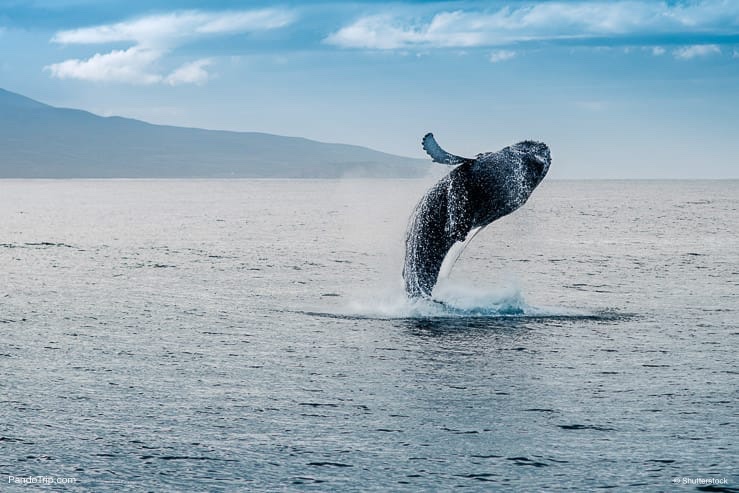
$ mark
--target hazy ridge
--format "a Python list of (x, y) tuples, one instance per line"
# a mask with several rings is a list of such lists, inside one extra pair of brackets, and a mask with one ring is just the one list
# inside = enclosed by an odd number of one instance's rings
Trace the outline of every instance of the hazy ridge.
[(102, 117), (85, 111), (53, 107), (0, 88), (0, 178), (167, 178), (190, 177), (216, 178), (221, 177), (329, 178), (349, 176), (376, 177), (417, 177), (428, 173), (432, 166), (428, 161), (397, 156), (354, 145), (324, 143), (297, 137), (288, 137), (256, 132), (234, 132), (156, 125), (137, 120), (119, 117)]

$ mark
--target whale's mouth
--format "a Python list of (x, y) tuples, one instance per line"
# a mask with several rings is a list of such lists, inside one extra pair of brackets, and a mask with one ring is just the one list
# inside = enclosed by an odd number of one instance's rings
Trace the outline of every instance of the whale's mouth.
[(535, 160), (539, 162), (546, 170), (551, 164), (551, 153), (549, 147), (544, 144), (540, 144), (533, 154)]
[(529, 165), (534, 171), (536, 183), (540, 182), (544, 177), (546, 175), (551, 164), (551, 156), (548, 147), (542, 144), (541, 148), (531, 154), (529, 158)]

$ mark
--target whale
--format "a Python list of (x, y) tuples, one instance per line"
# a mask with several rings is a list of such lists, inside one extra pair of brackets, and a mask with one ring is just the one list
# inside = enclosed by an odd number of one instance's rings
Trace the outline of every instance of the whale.
[(513, 212), (522, 206), (545, 177), (551, 164), (551, 155), (549, 147), (541, 142), (530, 140), (522, 141), (495, 152), (478, 153), (474, 158), (461, 157), (449, 153), (440, 147), (431, 132), (422, 138), (422, 147), (434, 162), (455, 167), (425, 193), (415, 207), (410, 217), (405, 239), (405, 256), (402, 274), (406, 293), (409, 298), (431, 298), (433, 289), (437, 282), (442, 264), (454, 245), (469, 239), (490, 223)]

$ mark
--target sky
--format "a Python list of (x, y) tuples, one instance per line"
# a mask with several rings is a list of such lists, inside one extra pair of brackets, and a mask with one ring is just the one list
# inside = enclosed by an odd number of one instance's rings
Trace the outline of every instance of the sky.
[(84, 109), (102, 115), (120, 115), (156, 123), (238, 131), (257, 131), (359, 145), (406, 156), (422, 157), (420, 138), (430, 130), (447, 151), (468, 156), (498, 149), (527, 138), (546, 142), (552, 150), (551, 178), (739, 178), (739, 0), (650, 1), (646, 0), (383, 2), (292, 2), (124, 0), (0, 0), (0, 87), (52, 105)]

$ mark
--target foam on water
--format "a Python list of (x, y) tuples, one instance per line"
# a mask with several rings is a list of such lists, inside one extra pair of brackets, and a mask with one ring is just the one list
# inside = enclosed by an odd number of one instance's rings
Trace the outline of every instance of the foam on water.
[(568, 308), (532, 306), (526, 302), (521, 287), (515, 284), (489, 288), (476, 288), (446, 278), (435, 287), (433, 299), (409, 299), (401, 290), (370, 294), (350, 302), (347, 307), (336, 314), (350, 317), (384, 319), (474, 317), (572, 317), (593, 316), (593, 314)]

